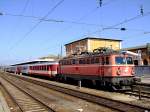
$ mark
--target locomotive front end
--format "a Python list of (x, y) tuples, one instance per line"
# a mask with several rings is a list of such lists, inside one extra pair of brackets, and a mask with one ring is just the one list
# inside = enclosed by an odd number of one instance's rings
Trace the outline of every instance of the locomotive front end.
[(114, 59), (114, 62), (112, 68), (112, 77), (113, 75), (112, 81), (113, 85), (117, 88), (123, 89), (128, 88), (130, 88), (134, 83), (134, 76), (135, 74), (133, 61), (131, 56), (125, 55), (115, 55), (113, 59)]

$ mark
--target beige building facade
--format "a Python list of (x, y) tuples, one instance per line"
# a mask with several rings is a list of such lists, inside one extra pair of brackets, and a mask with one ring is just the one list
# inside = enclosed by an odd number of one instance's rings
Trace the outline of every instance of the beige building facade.
[[(145, 65), (150, 65), (150, 43), (147, 43), (147, 44), (139, 46), (138, 46), (127, 48), (124, 49), (127, 50), (137, 53), (140, 51), (141, 52), (142, 64)], [(136, 59), (134, 60), (136, 65), (138, 65), (140, 64), (136, 62), (138, 62)]]
[(65, 45), (66, 51), (66, 56), (67, 56), (78, 53), (83, 52), (93, 52), (93, 50), (98, 48), (101, 47), (105, 47), (110, 48), (114, 50), (118, 50), (121, 49), (121, 42), (122, 40), (113, 39), (99, 38), (89, 37), (87, 37), (76, 41), (74, 41)]

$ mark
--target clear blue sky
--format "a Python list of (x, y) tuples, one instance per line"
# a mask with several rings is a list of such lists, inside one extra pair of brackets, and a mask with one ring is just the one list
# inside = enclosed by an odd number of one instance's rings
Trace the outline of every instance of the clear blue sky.
[[(61, 0), (0, 0), (0, 10), (4, 15), (0, 15), (0, 64), (13, 64), (18, 62), (30, 60), (43, 56), (50, 54), (56, 54), (56, 55), (60, 53), (61, 46), (69, 42), (89, 36), (99, 37), (104, 38), (110, 38), (119, 39), (123, 40), (122, 45), (124, 48), (128, 47), (142, 45), (150, 42), (150, 14), (147, 12), (150, 12), (150, 0), (102, 0), (102, 7), (99, 7), (97, 0), (65, 0), (54, 9), (52, 10)], [(51, 19), (65, 22), (48, 21), (44, 21), (40, 22), (36, 28), (32, 31), (30, 30), (41, 20), (34, 18), (30, 18), (18, 16), (11, 16), (14, 15), (18, 15), (31, 16), (42, 17), (46, 15), (51, 10), (53, 11), (44, 19)], [(102, 30), (104, 28), (109, 28), (109, 26), (112, 26), (129, 19), (135, 17), (140, 14), (140, 8), (141, 4), (143, 7), (143, 16), (137, 18), (130, 21), (116, 26), (112, 29), (108, 29)], [(128, 30), (122, 31), (116, 28), (120, 28), (124, 27)]]

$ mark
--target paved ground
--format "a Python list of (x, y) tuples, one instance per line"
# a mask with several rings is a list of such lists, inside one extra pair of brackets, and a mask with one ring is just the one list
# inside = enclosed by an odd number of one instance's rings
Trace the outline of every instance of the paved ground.
[(6, 102), (0, 90), (0, 112), (10, 112), (10, 111)]
[(141, 82), (145, 83), (149, 83), (150, 85), (150, 74), (146, 74), (142, 76), (141, 77)]

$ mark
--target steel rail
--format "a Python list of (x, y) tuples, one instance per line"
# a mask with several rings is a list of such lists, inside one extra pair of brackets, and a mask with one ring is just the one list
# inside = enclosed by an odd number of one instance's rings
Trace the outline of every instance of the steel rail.
[[(38, 101), (39, 106), (38, 104), (39, 107), (38, 108), (41, 110), (38, 110), (42, 112), (42, 111), (46, 112), (44, 111), (51, 112), (55, 112), (55, 111), (51, 109), (52, 108), (47, 105), (49, 103), (42, 101), (41, 102), (41, 98), (40, 100), (36, 95), (35, 97), (35, 93), (33, 96), (33, 94), (28, 92), (28, 91), (23, 90), (22, 87), (17, 85), (7, 78), (3, 76), (1, 76), (1, 77), (12, 85), (16, 88), (21, 92), (24, 94), (25, 94), (31, 98), (32, 101), (34, 99), (37, 103)], [(15, 98), (13, 95), (15, 94), (10, 93), (10, 92), (4, 84), (2, 84), (5, 88), (5, 90), (6, 88), (8, 93), (12, 98), (14, 102), (15, 100), (15, 102), (19, 107), (22, 112), (24, 112), (25, 108), (26, 110), (25, 106), (21, 106), (23, 105), (18, 103), (21, 102), (18, 100), (25, 101), (27, 100), (23, 99), (24, 97), (17, 98), (19, 97)], [(45, 109), (43, 109), (39, 108), (41, 104), (42, 107), (45, 107)], [(31, 107), (34, 109), (34, 106), (30, 105), (29, 106), (28, 108)], [(23, 104), (29, 103), (31, 102), (23, 102)], [(37, 105), (36, 103), (32, 103), (36, 106), (37, 109)], [(17, 95), (17, 92), (16, 93)]]
[(56, 91), (58, 91), (72, 96), (77, 97), (81, 99), (88, 100), (86, 101), (92, 102), (97, 104), (102, 105), (109, 108), (124, 112), (128, 111), (129, 112), (142, 112), (146, 110), (150, 110), (150, 108), (146, 107), (143, 107), (138, 105), (130, 104), (126, 102), (115, 100), (105, 97), (101, 96), (93, 95), (95, 94), (86, 93), (76, 90), (71, 89), (64, 87), (62, 87), (48, 83), (35, 80), (24, 77), (22, 77), (15, 75), (11, 75), (11, 76), (19, 78), (23, 80), (29, 81), (29, 82), (40, 85), (41, 86), (48, 87), (46, 88), (52, 89)]

